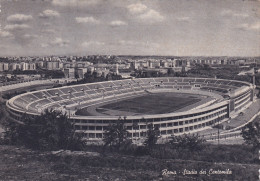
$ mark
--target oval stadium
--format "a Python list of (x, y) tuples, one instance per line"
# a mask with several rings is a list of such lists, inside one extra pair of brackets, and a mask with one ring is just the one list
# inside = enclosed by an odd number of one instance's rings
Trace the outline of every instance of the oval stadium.
[(31, 116), (39, 115), (46, 109), (52, 109), (59, 110), (68, 115), (70, 120), (74, 123), (75, 129), (79, 132), (84, 133), (85, 137), (91, 140), (101, 140), (105, 129), (110, 124), (119, 120), (124, 121), (130, 137), (142, 138), (146, 136), (147, 125), (151, 123), (154, 125), (159, 126), (161, 137), (166, 138), (172, 135), (178, 135), (190, 133), (194, 133), (208, 129), (216, 125), (227, 121), (231, 117), (247, 107), (254, 101), (254, 86), (250, 83), (232, 80), (205, 78), (175, 77), (161, 77), (159, 78), (144, 78), (128, 79), (84, 84), (48, 89), (25, 93), (14, 97), (7, 101), (7, 105), (10, 116), (13, 120), (20, 121), (23, 114), (33, 115)]

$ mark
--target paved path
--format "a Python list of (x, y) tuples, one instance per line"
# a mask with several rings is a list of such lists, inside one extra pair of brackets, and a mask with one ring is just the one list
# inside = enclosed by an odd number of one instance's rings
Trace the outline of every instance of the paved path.
[[(257, 99), (256, 101), (252, 103), (249, 107), (242, 111), (245, 114), (241, 115), (238, 115), (238, 116), (231, 119), (229, 123), (227, 122), (220, 124), (223, 125), (225, 127), (235, 128), (243, 125), (246, 123), (258, 113), (260, 109), (260, 99)], [(210, 137), (212, 137), (210, 136), (216, 137), (218, 130), (217, 128), (211, 128), (213, 129), (204, 130), (200, 132), (199, 131), (199, 135), (206, 135)], [(226, 143), (228, 144), (229, 142), (232, 144), (241, 144), (241, 140), (237, 142), (237, 138), (236, 137), (232, 137), (227, 139)], [(224, 134), (230, 132), (227, 130), (220, 129), (220, 134), (222, 133)], [(234, 132), (232, 131), (231, 131), (232, 133)], [(231, 140), (233, 139), (234, 141)], [(226, 136), (228, 137), (228, 135)]]

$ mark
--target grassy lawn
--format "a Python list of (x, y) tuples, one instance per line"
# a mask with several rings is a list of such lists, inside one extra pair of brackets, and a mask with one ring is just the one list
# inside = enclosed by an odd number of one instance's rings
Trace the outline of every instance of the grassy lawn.
[(146, 95), (143, 96), (116, 102), (102, 106), (101, 108), (111, 109), (115, 110), (126, 111), (137, 113), (148, 114), (161, 114), (166, 113), (173, 112), (184, 107), (195, 103), (201, 100), (199, 96), (187, 94), (171, 93), (158, 93), (154, 94)]
[[(122, 111), (141, 114), (161, 114), (173, 112), (195, 103), (201, 101), (202, 97), (198, 95), (185, 94), (179, 93), (172, 93), (168, 92), (166, 93), (155, 93), (147, 95), (121, 100), (120, 100), (116, 102), (106, 104), (98, 108), (102, 108), (96, 110), (101, 113), (105, 111), (111, 110), (118, 111)], [(83, 108), (76, 113), (79, 115), (83, 115), (87, 116), (90, 115), (87, 110), (87, 108)]]

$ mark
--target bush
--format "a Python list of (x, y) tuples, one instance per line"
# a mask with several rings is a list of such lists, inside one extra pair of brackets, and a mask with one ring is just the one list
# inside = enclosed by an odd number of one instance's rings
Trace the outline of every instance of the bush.
[(124, 121), (126, 120), (122, 120), (120, 116), (116, 123), (110, 124), (106, 129), (104, 133), (104, 135), (103, 142), (105, 143), (104, 146), (105, 147), (109, 145), (111, 147), (116, 147), (117, 149), (118, 150), (123, 148), (121, 147), (124, 147), (132, 143), (127, 137), (128, 132), (124, 124)]
[(7, 122), (5, 126), (6, 131), (4, 136), (7, 141), (12, 144), (16, 144), (23, 145), (30, 148), (38, 150), (53, 150), (64, 149), (79, 150), (83, 149), (85, 144), (82, 140), (82, 136), (76, 133), (73, 127), (73, 125), (68, 119), (67, 115), (55, 110), (46, 110), (39, 116), (34, 116), (23, 115), (20, 123), (11, 121)]
[(260, 128), (259, 117), (257, 117), (255, 121), (248, 124), (244, 127), (242, 129), (242, 133), (241, 133), (244, 140), (247, 145), (252, 145), (253, 147), (253, 149), (259, 149), (260, 147)]
[(148, 124), (147, 137), (144, 143), (144, 145), (148, 147), (150, 149), (152, 149), (156, 144), (160, 135), (159, 127), (157, 126), (152, 125), (154, 124)]
[(203, 144), (207, 141), (204, 139), (199, 137), (199, 135), (195, 135), (185, 134), (184, 135), (178, 136), (172, 136), (170, 141), (169, 143), (171, 144), (173, 148), (178, 150), (181, 151), (189, 151), (193, 152), (196, 151), (200, 151), (205, 148), (205, 144)]

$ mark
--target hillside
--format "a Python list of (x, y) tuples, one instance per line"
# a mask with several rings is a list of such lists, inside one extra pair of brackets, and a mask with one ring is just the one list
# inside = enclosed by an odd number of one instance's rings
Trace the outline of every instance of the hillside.
[[(143, 156), (137, 157), (115, 154), (110, 153), (106, 155), (102, 155), (94, 152), (72, 152), (67, 151), (59, 153), (45, 152), (39, 152), (12, 146), (0, 145), (0, 180), (92, 180), (146, 180), (230, 180), (257, 180), (258, 176), (259, 163), (249, 153), (247, 158), (242, 154), (246, 153), (246, 150), (238, 150), (238, 152), (233, 154), (236, 158), (235, 162), (230, 162), (235, 158), (231, 158), (233, 153), (228, 152), (226, 147), (222, 145), (218, 151), (218, 155), (224, 157), (220, 159), (228, 160), (226, 162), (204, 161), (172, 159), (163, 159), (153, 158), (149, 156)], [(219, 174), (209, 175), (209, 169), (227, 171), (228, 168), (230, 174)], [(193, 175), (182, 175), (185, 169), (192, 171), (198, 171), (198, 173)], [(162, 170), (168, 169), (168, 176), (162, 174)], [(205, 171), (200, 174), (199, 173), (202, 169)], [(176, 171), (176, 175), (171, 175)], [(229, 151), (233, 151), (234, 147)], [(220, 149), (223, 153), (219, 153)], [(237, 155), (241, 152), (240, 156)], [(244, 157), (246, 159), (240, 159)]]

